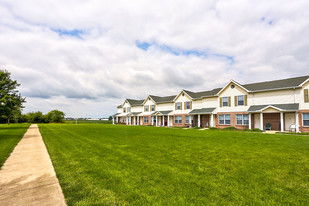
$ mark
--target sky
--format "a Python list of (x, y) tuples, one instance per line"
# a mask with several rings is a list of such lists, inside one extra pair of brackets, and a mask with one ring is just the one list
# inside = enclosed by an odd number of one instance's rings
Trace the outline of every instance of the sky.
[(47, 112), (54, 109), (62, 110), (68, 117), (107, 117), (116, 112), (116, 107), (124, 102), (125, 98), (144, 99), (150, 94), (160, 96), (176, 95), (183, 89), (197, 92), (225, 86), (232, 79), (242, 84), (309, 75), (309, 0), (261, 0), (257, 1), (247, 0), (167, 0), (163, 1), (147, 0), (115, 0), (111, 1), (99, 0), (68, 0), (64, 1), (56, 0), (0, 0), (0, 69), (11, 71), (12, 78), (20, 83), (19, 92), (27, 99), (23, 113), (34, 111)]

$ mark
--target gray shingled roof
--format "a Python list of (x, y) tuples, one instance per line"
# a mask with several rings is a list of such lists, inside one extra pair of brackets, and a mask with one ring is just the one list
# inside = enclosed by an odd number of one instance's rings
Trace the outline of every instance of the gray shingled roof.
[(213, 112), (216, 108), (204, 108), (200, 109), (194, 109), (190, 112), (188, 113), (191, 114), (209, 114)]
[(131, 99), (127, 99), (127, 100), (131, 106), (136, 106), (143, 105), (144, 100), (137, 100)]
[(157, 111), (152, 113), (151, 115), (155, 115), (157, 113), (161, 113), (163, 115), (168, 115), (171, 111), (172, 113), (172, 110), (169, 110), (165, 111)]
[(173, 102), (173, 100), (176, 96), (177, 95), (170, 96), (158, 97), (160, 96), (148, 95), (157, 103), (162, 103), (169, 102)]
[(132, 112), (126, 115), (128, 116), (133, 115), (134, 116), (138, 116), (136, 115), (143, 113), (141, 112)]
[(309, 78), (309, 76), (301, 76), (303, 77), (298, 77), (285, 79), (279, 80), (262, 82), (249, 84), (241, 85), (245, 88), (250, 91), (256, 91), (271, 90), (283, 88), (292, 88), (297, 87)]
[(117, 114), (113, 114), (112, 116), (116, 116), (120, 114), (121, 113), (115, 113)]
[(297, 103), (293, 104), (276, 104), (260, 105), (254, 105), (249, 107), (248, 112), (258, 112), (265, 108), (269, 106), (271, 106), (275, 107), (284, 111), (297, 111), (299, 108), (299, 104)]
[(119, 105), (118, 107), (117, 105), (117, 108), (121, 108), (122, 106), (123, 105)]
[(182, 90), (185, 91), (191, 98), (195, 99), (198, 99), (204, 97), (209, 97), (214, 96), (223, 88), (218, 88), (208, 91), (197, 92), (193, 92), (186, 90)]

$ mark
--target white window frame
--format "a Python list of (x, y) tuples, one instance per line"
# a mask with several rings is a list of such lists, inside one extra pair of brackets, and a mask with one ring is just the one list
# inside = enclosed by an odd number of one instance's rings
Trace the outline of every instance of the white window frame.
[[(237, 106), (244, 106), (245, 104), (244, 100), (245, 102), (245, 96), (244, 95), (240, 95), (238, 96), (237, 97)], [(242, 101), (239, 100), (241, 96), (242, 100)], [(241, 101), (241, 105), (240, 103)]]
[(144, 119), (144, 123), (149, 123), (149, 117), (148, 116), (143, 118)]
[(191, 109), (191, 101), (187, 101), (186, 103), (185, 101), (186, 109)]
[[(236, 114), (236, 125), (249, 125), (249, 115), (247, 114)], [(240, 122), (240, 123), (238, 122), (239, 120)], [(238, 118), (239, 117), (241, 118)]]
[(176, 102), (176, 110), (181, 110), (181, 103), (183, 102)]
[(126, 117), (122, 117), (122, 122), (126, 122)]
[(190, 120), (189, 116), (185, 116), (185, 124), (190, 124)]
[[(231, 115), (229, 114), (221, 114), (220, 116), (219, 114), (219, 124), (222, 125), (231, 125)], [(220, 121), (223, 121), (223, 123), (221, 122)], [(220, 118), (223, 117), (223, 119)], [(229, 123), (226, 122), (230, 121), (229, 122)], [(228, 117), (230, 118), (227, 118)]]
[(182, 124), (182, 116), (175, 116), (175, 121), (174, 119), (175, 124)]
[(126, 108), (128, 109), (128, 113), (131, 112), (131, 107)]
[[(229, 97), (222, 97), (222, 107), (228, 107), (229, 105)], [(227, 104), (225, 106), (224, 102), (225, 103)], [(225, 101), (225, 100), (226, 100), (227, 101)]]
[(144, 107), (145, 112), (148, 112), (149, 108), (148, 104), (147, 106), (146, 104)]
[(152, 118), (153, 123), (156, 123), (157, 117), (155, 116), (150, 117)]
[[(303, 126), (308, 127), (309, 126), (309, 113), (304, 113), (302, 114)], [(308, 117), (305, 118), (304, 115), (308, 115)], [(306, 120), (308, 123), (306, 125), (305, 122)]]
[(123, 107), (123, 113), (126, 113), (126, 107)]
[(155, 111), (155, 105), (151, 105), (151, 111)]

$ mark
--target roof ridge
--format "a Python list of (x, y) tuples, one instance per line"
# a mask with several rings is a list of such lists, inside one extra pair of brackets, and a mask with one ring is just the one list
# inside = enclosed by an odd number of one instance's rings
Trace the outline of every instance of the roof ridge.
[(244, 86), (254, 84), (265, 83), (269, 82), (282, 81), (295, 79), (300, 78), (304, 78), (305, 77), (309, 78), (309, 75), (304, 75), (306, 76), (291, 77), (292, 78), (278, 79), (274, 80), (264, 81), (252, 83), (242, 84), (242, 86)]

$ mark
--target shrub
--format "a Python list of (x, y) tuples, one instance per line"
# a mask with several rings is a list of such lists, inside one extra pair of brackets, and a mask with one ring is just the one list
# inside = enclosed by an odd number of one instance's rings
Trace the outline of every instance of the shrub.
[(234, 127), (227, 127), (225, 128), (223, 129), (225, 130), (238, 130)]

